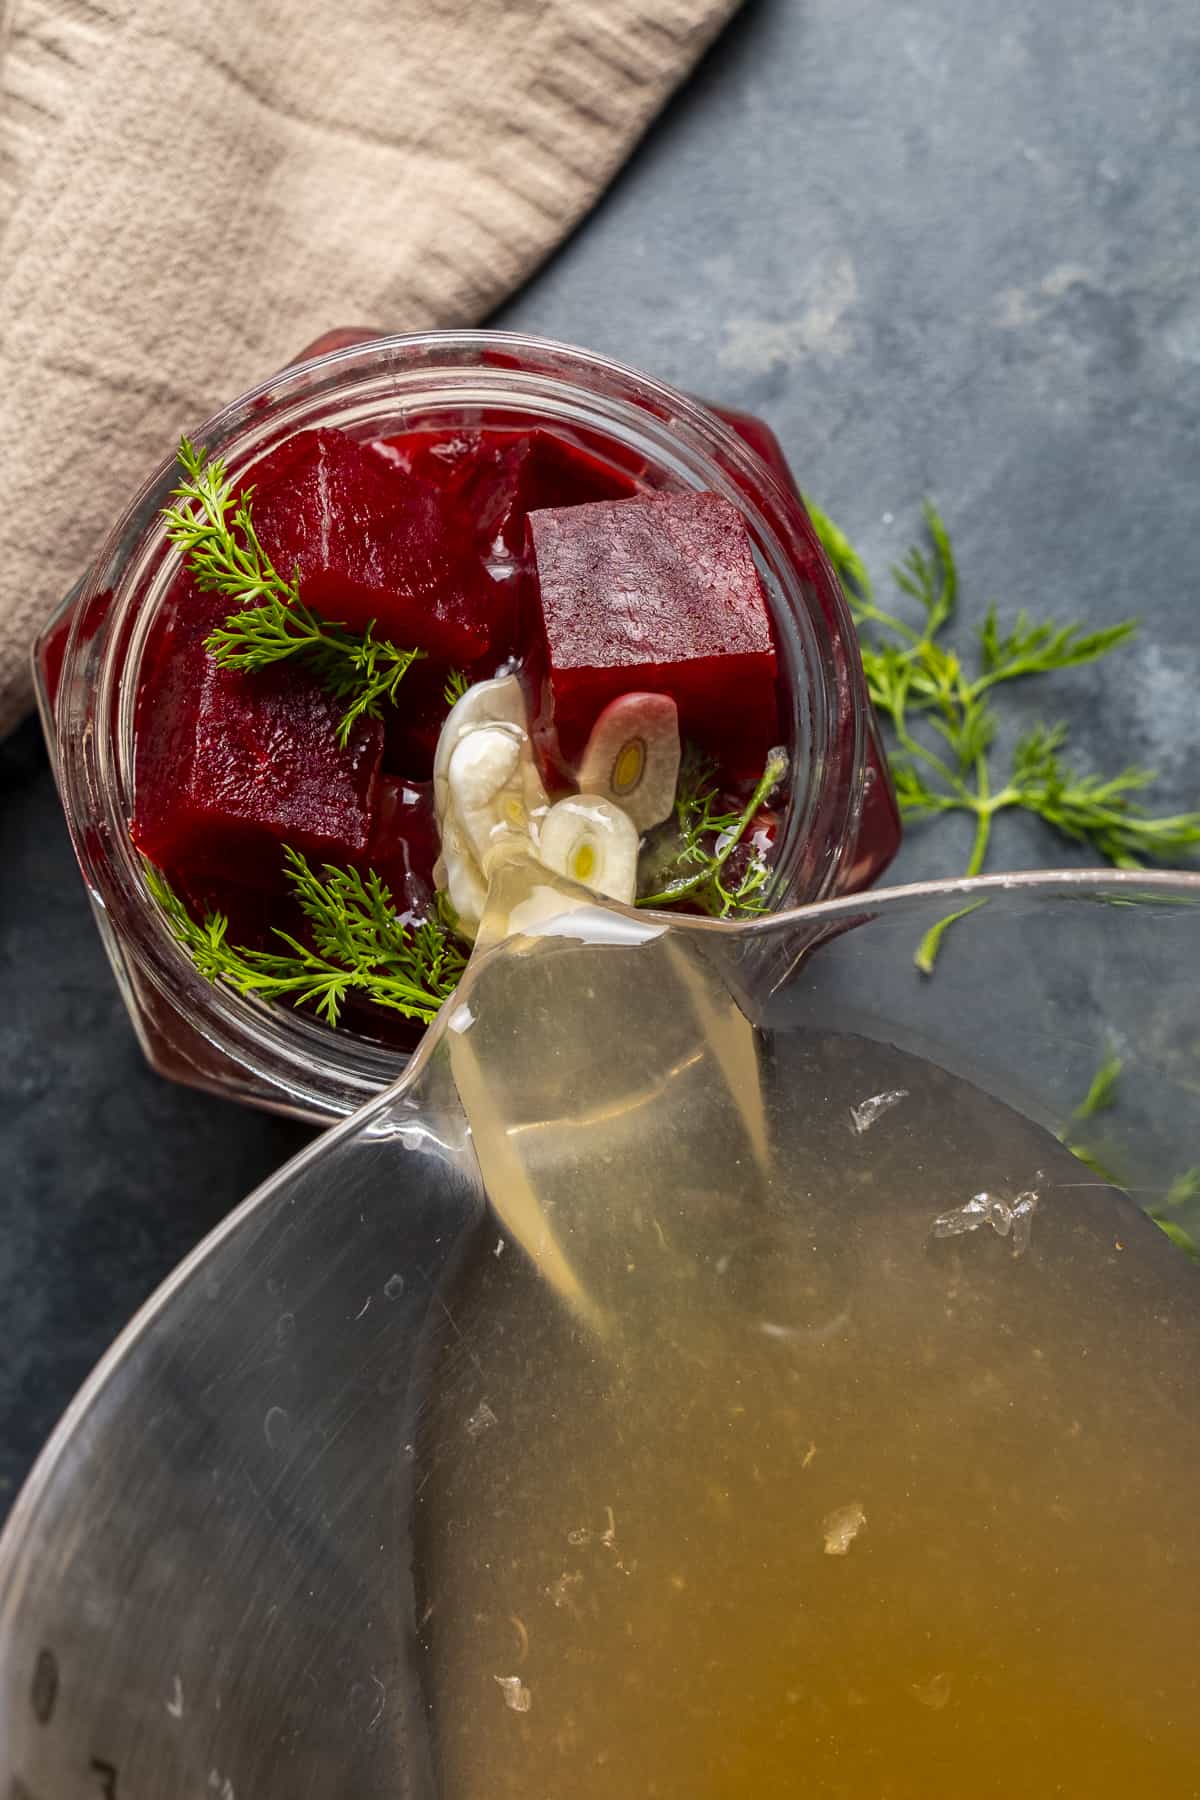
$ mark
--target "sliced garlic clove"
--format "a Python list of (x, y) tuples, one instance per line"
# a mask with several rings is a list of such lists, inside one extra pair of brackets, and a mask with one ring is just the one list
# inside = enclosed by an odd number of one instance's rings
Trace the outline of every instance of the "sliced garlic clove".
[(437, 886), (445, 890), (463, 934), (473, 939), (481, 922), (487, 901), (487, 885), (458, 822), (450, 816), (442, 827), (442, 850), (434, 870)]
[(473, 728), (461, 737), (449, 759), (447, 779), (452, 807), (461, 814), (488, 806), (519, 772), (521, 757), (521, 739), (513, 729), (490, 725)]
[(535, 765), (529, 738), (518, 726), (510, 725), (480, 726), (465, 732), (451, 754), (447, 775), (447, 816), (459, 822), (468, 846), (485, 875), (490, 852), (517, 838), (532, 845), (534, 825), (546, 808), (546, 797)]
[(549, 805), (549, 801), (530, 741), (527, 745), (523, 754), (521, 774), (523, 796), (527, 818), (527, 829), (535, 843)]
[(613, 700), (596, 719), (579, 770), (580, 792), (601, 796), (618, 804), (641, 832), (669, 818), (675, 801), (681, 753), (677, 706), (668, 695), (632, 691)]
[(583, 886), (617, 901), (632, 903), (635, 895), (639, 844), (639, 833), (631, 818), (617, 804), (601, 796), (585, 794), (561, 800), (549, 809), (541, 823), (538, 853), (547, 866)]
[(435, 754), (433, 772), (436, 805), (439, 818), (445, 812), (447, 803), (446, 788), (450, 758), (458, 742), (466, 732), (482, 726), (504, 724), (527, 728), (527, 712), (524, 694), (517, 676), (509, 674), (474, 684), (454, 704), (443, 723)]

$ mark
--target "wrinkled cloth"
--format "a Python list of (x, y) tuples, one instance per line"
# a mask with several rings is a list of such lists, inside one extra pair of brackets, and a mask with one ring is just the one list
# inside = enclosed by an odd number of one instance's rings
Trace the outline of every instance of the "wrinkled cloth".
[(333, 325), (365, 320), (391, 332), (476, 323), (533, 270), (595, 200), (645, 128), (736, 6), (738, 0), (309, 0), (211, 0), (203, 6), (162, 5), (162, 0), (10, 0), (0, 51), (0, 735), (14, 725), (30, 705), (29, 649), (41, 624), (89, 562), (125, 504), (179, 436)]

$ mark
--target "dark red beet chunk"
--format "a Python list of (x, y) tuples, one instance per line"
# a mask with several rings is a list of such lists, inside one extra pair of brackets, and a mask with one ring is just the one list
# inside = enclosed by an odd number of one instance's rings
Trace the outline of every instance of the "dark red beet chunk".
[(157, 866), (258, 887), (281, 887), (281, 846), (287, 843), (308, 856), (340, 863), (364, 855), (370, 841), (375, 783), (384, 733), (378, 721), (360, 721), (344, 751), (337, 746), (335, 731), (342, 708), (303, 669), (285, 664), (247, 675), (220, 670), (204, 648), (203, 638), (228, 609), (223, 598), (185, 590), (149, 654), (139, 702), (136, 753), (136, 815), (132, 829), (135, 843)]
[(599, 711), (618, 694), (634, 689), (667, 693), (677, 702), (682, 733), (712, 753), (730, 776), (756, 774), (779, 735), (776, 695), (776, 657), (765, 598), (742, 518), (731, 504), (713, 493), (685, 493), (535, 512), (528, 518), (546, 640), (547, 667), (560, 746), (567, 759), (578, 757)]
[(377, 454), (451, 495), (464, 521), (485, 553), (499, 542), (514, 557), (523, 550), (526, 516), (530, 511), (628, 497), (638, 491), (634, 479), (564, 438), (538, 429), (527, 432), (488, 428), (456, 432), (412, 432), (376, 443)]
[[(433, 760), (439, 735), (448, 710), (444, 693), (450, 671), (448, 665), (419, 661), (405, 676), (397, 706), (385, 708), (383, 717), (385, 730), (383, 769), (390, 775), (400, 776), (411, 782), (426, 782), (432, 779)], [(494, 674), (494, 665), (488, 664), (479, 678)]]
[(302, 599), (325, 617), (361, 632), (374, 620), (378, 636), (404, 646), (416, 645), (449, 662), (470, 661), (487, 651), (489, 639), (487, 582), (481, 564), (442, 495), (428, 483), (386, 463), (375, 452), (337, 429), (300, 432), (256, 470), (251, 513), (260, 542), (276, 569), (289, 576), (298, 568)]
[[(432, 914), (435, 894), (433, 867), (439, 848), (430, 786), (403, 781), (385, 774), (379, 777), (374, 828), (363, 866), (373, 868), (389, 887), (396, 910), (402, 922), (413, 927)], [(403, 1050), (413, 1050), (424, 1032), (422, 1025), (358, 996), (350, 996), (343, 1022), (350, 1029)]]
[(435, 889), (433, 868), (440, 849), (430, 787), (406, 782), (387, 775), (379, 776), (375, 818), (365, 862), (389, 887), (397, 913), (405, 923), (418, 922), (432, 913)]
[[(474, 679), (486, 679), (506, 657), (524, 654), (530, 634), (537, 631), (536, 607), (530, 614), (523, 575), (527, 514), (532, 510), (627, 497), (638, 491), (634, 479), (568, 439), (539, 429), (528, 431), (487, 427), (471, 429), (412, 431), (372, 442), (371, 451), (392, 470), (437, 489), (460, 542), (472, 545), (479, 562), (487, 565), (489, 638), (486, 656), (471, 660), (465, 653), (452, 660)], [(427, 778), (433, 750), (423, 744), (428, 733), (418, 727), (414, 746), (405, 742), (407, 731), (389, 732), (385, 763), (404, 774)], [(437, 686), (440, 693), (447, 669), (438, 664)]]
[(446, 492), (456, 495), (475, 467), (482, 450), (492, 435), (480, 430), (415, 430), (371, 441), (370, 449), (389, 465), (413, 475)]
[(173, 885), (195, 919), (202, 922), (208, 914), (219, 913), (227, 919), (227, 941), (237, 947), (255, 949), (280, 948), (274, 928), (279, 927), (302, 937), (307, 924), (298, 906), (290, 905), (280, 894), (248, 887), (236, 882), (191, 871), (167, 870)]
[(602, 463), (584, 451), (549, 433), (534, 431), (497, 450), (497, 463), (504, 479), (494, 490), (490, 508), (486, 491), (467, 491), (468, 500), (515, 556), (523, 550), (526, 516), (536, 510), (573, 507), (593, 502), (631, 497), (637, 491), (634, 482), (626, 475)]

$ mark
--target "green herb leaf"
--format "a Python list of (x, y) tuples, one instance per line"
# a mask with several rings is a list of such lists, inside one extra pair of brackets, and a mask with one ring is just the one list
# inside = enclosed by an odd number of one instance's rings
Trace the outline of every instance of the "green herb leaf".
[(403, 677), (424, 652), (374, 638), (374, 621), (361, 636), (316, 614), (301, 599), (296, 575), (288, 582), (277, 572), (259, 543), (252, 519), (250, 488), (235, 502), (222, 458), (210, 458), (183, 436), (177, 455), (184, 478), (174, 492), (175, 504), (164, 509), (167, 534), (185, 558), (199, 588), (228, 595), (238, 606), (204, 643), (220, 667), (248, 673), (291, 659), (300, 659), (336, 699), (347, 703), (337, 728), (337, 741), (343, 749), (360, 718), (379, 716), (384, 703), (395, 704)]
[(1110, 777), (1077, 775), (1062, 764), (1057, 752), (1067, 738), (1062, 725), (1048, 729), (1040, 726), (1024, 736), (1015, 747), (1009, 787), (996, 799), (996, 804), (1016, 804), (1042, 818), (1067, 838), (1088, 843), (1116, 867), (1139, 868), (1147, 861), (1170, 862), (1192, 855), (1200, 844), (1200, 811), (1154, 818), (1131, 797), (1152, 785), (1153, 773), (1132, 765)]
[(769, 868), (755, 851), (734, 887), (725, 884), (725, 867), (758, 813), (787, 771), (787, 758), (783, 751), (772, 751), (753, 792), (741, 812), (720, 811), (714, 764), (689, 745), (684, 752), (676, 793), (675, 822), (677, 838), (667, 865), (656, 872), (656, 891), (638, 897), (637, 905), (661, 907), (686, 899), (698, 904), (713, 916), (722, 918), (763, 911)]
[(720, 903), (715, 915), (722, 918), (755, 916), (766, 911), (765, 889), (770, 875), (770, 868), (760, 853), (753, 851), (750, 856), (742, 873), (734, 886), (727, 886), (720, 870), (713, 877), (713, 897)]
[(1083, 1121), (1112, 1108), (1116, 1100), (1116, 1088), (1123, 1066), (1122, 1059), (1111, 1052), (1102, 1062), (1094, 1075), (1084, 1098), (1072, 1113), (1072, 1120)]
[[(1200, 1197), (1200, 1164), (1184, 1171), (1172, 1181), (1161, 1202), (1145, 1209), (1148, 1216), (1174, 1244), (1194, 1260), (1200, 1261), (1200, 1246), (1191, 1232), (1173, 1214)], [(1071, 1115), (1072, 1122), (1085, 1120), (1113, 1107), (1117, 1099), (1117, 1085), (1123, 1065), (1121, 1059), (1111, 1052), (1102, 1062), (1093, 1077), (1086, 1095)], [(1065, 1146), (1077, 1159), (1112, 1187), (1122, 1188), (1125, 1184), (1088, 1146), (1071, 1140), (1069, 1129), (1059, 1135)]]
[(925, 975), (931, 975), (945, 934), (954, 924), (987, 904), (987, 898), (981, 898), (946, 916), (929, 929), (922, 938), (914, 957), (915, 966)]
[(443, 688), (443, 698), (448, 709), (452, 708), (457, 702), (468, 690), (470, 683), (464, 672), (460, 670), (452, 670)]
[(1057, 1134), (1064, 1147), (1085, 1166), (1110, 1186), (1122, 1188), (1125, 1182), (1103, 1161), (1097, 1151), (1075, 1137), (1072, 1127), (1111, 1109), (1117, 1103), (1117, 1088), (1123, 1066), (1121, 1058), (1111, 1051), (1102, 1061), (1094, 1074), (1084, 1097), (1071, 1113), (1067, 1126)]
[(1194, 1261), (1200, 1261), (1200, 1247), (1193, 1235), (1176, 1220), (1163, 1216), (1158, 1210), (1151, 1210), (1149, 1216), (1172, 1242)]
[(735, 811), (717, 812), (716, 762), (689, 743), (685, 747), (681, 762), (675, 798), (675, 817), (682, 840), (679, 858), (681, 863), (706, 861), (705, 840), (732, 830), (737, 825), (739, 814)]
[(184, 477), (172, 493), (176, 504), (162, 509), (168, 537), (184, 556), (195, 581), (202, 590), (224, 593), (245, 606), (275, 600), (288, 604), (299, 602), (298, 583), (285, 581), (271, 565), (259, 543), (250, 518), (250, 489), (235, 503), (222, 458), (212, 457), (182, 436), (176, 456)]
[[(973, 675), (940, 636), (958, 609), (958, 572), (948, 529), (933, 504), (926, 502), (924, 516), (932, 551), (915, 545), (892, 572), (900, 592), (920, 609), (917, 625), (878, 605), (868, 573), (845, 533), (819, 507), (807, 502), (818, 536), (843, 582), (859, 634), (868, 694), (894, 737), (893, 771), (901, 814), (913, 820), (962, 811), (975, 820), (975, 837), (964, 874), (974, 877), (985, 868), (995, 818), (1008, 809), (1021, 808), (1073, 841), (1085, 843), (1117, 867), (1135, 868), (1149, 861), (1174, 864), (1200, 851), (1200, 811), (1153, 817), (1138, 800), (1155, 779), (1150, 771), (1132, 765), (1111, 776), (1076, 773), (1062, 759), (1068, 732), (1062, 723), (1027, 731), (1016, 743), (1007, 776), (998, 782), (991, 757), (1000, 721), (989, 697), (1001, 683), (1092, 663), (1128, 642), (1137, 628), (1131, 619), (1090, 632), (1079, 622), (1035, 621), (1023, 610), (1005, 631), (993, 604), (978, 635), (979, 668)], [(922, 941), (917, 964), (928, 973), (946, 925)]]
[(299, 601), (288, 605), (278, 600), (233, 614), (204, 641), (219, 666), (249, 673), (299, 655), (335, 699), (348, 702), (336, 729), (336, 740), (343, 749), (361, 717), (379, 717), (384, 703), (396, 704), (400, 682), (414, 662), (425, 656), (420, 650), (401, 650), (388, 642), (375, 639), (373, 623), (362, 636), (355, 636), (317, 617)]
[(1083, 1164), (1109, 1186), (1121, 1188), (1122, 1182), (1119, 1176), (1107, 1165), (1102, 1161), (1098, 1154), (1089, 1147), (1081, 1143), (1065, 1142), (1065, 1148)]
[(1163, 1203), (1168, 1209), (1178, 1209), (1200, 1198), (1200, 1166), (1192, 1166), (1174, 1179), (1168, 1190)]
[(1137, 621), (1129, 620), (1086, 634), (1078, 622), (1060, 627), (1050, 622), (1033, 623), (1025, 611), (1020, 611), (1007, 635), (1001, 637), (995, 604), (991, 605), (980, 633), (981, 662), (988, 685), (1019, 677), (1075, 667), (1095, 661), (1133, 638), (1138, 630)]
[(473, 941), (464, 931), (458, 914), (446, 890), (440, 888), (435, 891), (434, 900), (434, 915), (443, 928), (444, 932), (469, 944)]
[(436, 917), (409, 928), (399, 918), (389, 889), (377, 873), (326, 865), (317, 873), (297, 851), (285, 848), (285, 871), (300, 907), (313, 929), (311, 946), (275, 927), (280, 950), (244, 948), (229, 944), (227, 917), (209, 912), (201, 923), (194, 919), (163, 873), (146, 862), (147, 887), (166, 915), (169, 927), (207, 980), (226, 984), (245, 995), (310, 1007), (329, 1025), (337, 1026), (346, 998), (354, 991), (378, 1005), (428, 1024), (459, 981), (467, 959)]
[(923, 505), (923, 516), (935, 550), (935, 558), (931, 559), (917, 546), (911, 547), (900, 564), (893, 567), (892, 574), (901, 589), (919, 602), (925, 613), (925, 634), (930, 640), (952, 616), (956, 608), (958, 584), (957, 567), (946, 527), (933, 503), (927, 500)]
[(805, 505), (820, 542), (831, 562), (851, 601), (869, 601), (871, 597), (871, 582), (863, 560), (846, 535), (827, 513), (809, 499)]

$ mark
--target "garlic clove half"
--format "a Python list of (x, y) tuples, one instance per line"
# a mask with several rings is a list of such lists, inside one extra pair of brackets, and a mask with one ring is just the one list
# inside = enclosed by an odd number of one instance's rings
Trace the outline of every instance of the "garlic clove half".
[(435, 886), (445, 891), (463, 934), (473, 939), (477, 932), (486, 906), (487, 884), (458, 822), (451, 816), (443, 822), (441, 852), (434, 869)]
[(465, 733), (480, 726), (505, 724), (527, 729), (527, 712), (525, 698), (520, 682), (514, 674), (508, 674), (474, 684), (454, 704), (443, 723), (436, 748), (433, 769), (436, 808), (440, 817), (446, 809), (446, 786), (450, 759), (457, 744)]
[(677, 706), (669, 696), (651, 692), (631, 692), (618, 697), (601, 712), (592, 728), (579, 770), (579, 791), (614, 801), (627, 813), (640, 833), (669, 818), (675, 801), (681, 754)]
[(640, 835), (630, 816), (604, 796), (582, 794), (559, 801), (549, 809), (541, 823), (537, 853), (545, 864), (564, 876), (609, 898), (630, 904), (635, 898)]
[(447, 800), (446, 818), (455, 819), (479, 867), (486, 875), (488, 854), (494, 849), (519, 837), (532, 847), (536, 826), (548, 805), (527, 734), (515, 725), (479, 726), (464, 732), (450, 756), (446, 778)]

